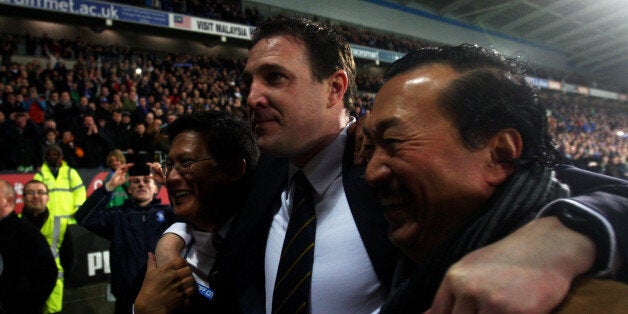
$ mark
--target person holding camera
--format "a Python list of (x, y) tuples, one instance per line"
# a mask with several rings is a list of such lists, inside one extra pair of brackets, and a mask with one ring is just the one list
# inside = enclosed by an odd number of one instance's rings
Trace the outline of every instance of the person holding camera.
[[(174, 220), (173, 208), (169, 205), (163, 204), (160, 199), (156, 197), (158, 187), (151, 173), (151, 167), (159, 167), (159, 164), (129, 163), (119, 167), (114, 173), (110, 180), (91, 194), (75, 214), (76, 222), (91, 232), (110, 241), (111, 281), (111, 291), (116, 298), (115, 313), (131, 313), (133, 302), (141, 286), (144, 274), (144, 269), (148, 252), (152, 252), (161, 235)], [(106, 208), (113, 191), (128, 181), (129, 198), (120, 206)]]

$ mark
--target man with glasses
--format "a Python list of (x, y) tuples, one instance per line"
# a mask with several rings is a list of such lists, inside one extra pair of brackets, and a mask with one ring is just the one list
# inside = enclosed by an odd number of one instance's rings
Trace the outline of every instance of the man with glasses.
[[(235, 222), (245, 203), (259, 155), (259, 151), (248, 123), (218, 111), (208, 111), (183, 116), (172, 123), (168, 128), (168, 137), (171, 141), (171, 148), (163, 165), (164, 177), (176, 216), (189, 222), (188, 229), (193, 238), (184, 249), (179, 252), (181, 257), (158, 267), (154, 258), (150, 257), (144, 284), (135, 304), (135, 313), (163, 313), (182, 307), (184, 292), (186, 298), (191, 295), (185, 307), (179, 310), (183, 313), (232, 313), (236, 307), (217, 285), (229, 283), (222, 279), (226, 269), (233, 266), (222, 256), (231, 256), (233, 252), (228, 245), (232, 238), (231, 227)], [(184, 279), (188, 273), (183, 266), (191, 266), (196, 292), (192, 294), (192, 281)]]
[(11, 183), (0, 179), (0, 306), (0, 313), (42, 313), (46, 301), (54, 287), (57, 273), (54, 260), (45, 239), (37, 229), (28, 223), (18, 218), (15, 212), (16, 194)]
[[(388, 240), (388, 225), (382, 208), (389, 200), (380, 201), (364, 180), (363, 169), (353, 164), (353, 141), (348, 131), (351, 124), (343, 105), (349, 106), (355, 83), (355, 66), (349, 44), (327, 27), (302, 19), (276, 19), (257, 27), (242, 78), (249, 90), (247, 101), (252, 126), (261, 151), (273, 157), (260, 162), (247, 203), (238, 222), (232, 225), (232, 237), (228, 247), (236, 252), (231, 260), (233, 295), (240, 300), (244, 312), (295, 313), (301, 310), (311, 313), (377, 313), (391, 290), (398, 252)], [(593, 263), (596, 254), (584, 254), (571, 244), (576, 242), (593, 246), (592, 242), (558, 223), (555, 217), (538, 219), (529, 230), (565, 233), (572, 239), (559, 245), (566, 250), (554, 250), (551, 242), (538, 236), (541, 232), (515, 234), (528, 240), (497, 254), (504, 255), (511, 251), (529, 251), (533, 244), (544, 244), (527, 270), (552, 275), (558, 273), (570, 281), (576, 274), (568, 270), (569, 262), (553, 269), (551, 261), (574, 261), (580, 259)], [(526, 292), (526, 298), (547, 296), (533, 283), (515, 281), (506, 276), (506, 282)], [(600, 249), (600, 265), (607, 266), (616, 252), (607, 255)], [(515, 271), (519, 260), (509, 260), (505, 267)], [(503, 299), (510, 301), (520, 301), (520, 294)], [(612, 222), (620, 229), (622, 215)], [(599, 232), (608, 239), (611, 232), (604, 229)], [(601, 249), (609, 247), (603, 240), (598, 242)], [(177, 235), (165, 235), (164, 239), (169, 241)], [(480, 261), (491, 260), (486, 252)], [(480, 300), (489, 299), (490, 295), (480, 295)], [(548, 228), (547, 221), (556, 223)], [(549, 291), (559, 295), (561, 290)], [(605, 270), (610, 266), (593, 270)]]
[[(156, 196), (158, 188), (150, 172), (126, 177), (129, 171), (135, 164), (129, 163), (119, 167), (107, 183), (93, 192), (75, 214), (75, 218), (78, 223), (90, 231), (110, 241), (111, 281), (111, 290), (116, 298), (115, 313), (130, 313), (133, 302), (139, 290), (142, 278), (147, 254), (153, 250), (159, 238), (165, 229), (172, 223), (174, 216), (172, 207), (162, 203)], [(122, 205), (110, 208), (106, 207), (113, 191), (129, 180), (128, 190), (129, 198)], [(151, 169), (160, 168), (158, 163), (148, 163)]]
[(23, 196), (24, 194), (24, 206), (23, 211), (20, 215), (22, 219), (26, 220), (39, 229), (47, 241), (56, 263), (58, 274), (55, 287), (46, 303), (46, 313), (56, 313), (62, 311), (62, 306), (64, 283), (64, 270), (70, 270), (72, 265), (73, 253), (71, 239), (66, 232), (68, 224), (71, 223), (72, 215), (59, 215), (49, 210), (47, 206), (49, 199), (47, 186), (42, 182), (35, 180), (31, 180), (24, 185)]

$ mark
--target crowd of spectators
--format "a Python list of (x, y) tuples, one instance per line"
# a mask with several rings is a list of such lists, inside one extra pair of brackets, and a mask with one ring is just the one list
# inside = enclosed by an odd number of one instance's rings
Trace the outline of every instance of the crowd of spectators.
[[(58, 56), (58, 51), (50, 54), (58, 57), (49, 59), (46, 64), (36, 59), (25, 64), (10, 61), (0, 68), (0, 149), (6, 152), (0, 159), (0, 169), (16, 169), (20, 171), (31, 171), (41, 164), (41, 148), (56, 142), (63, 147), (65, 159), (72, 167), (100, 168), (105, 167), (105, 157), (110, 150), (117, 148), (129, 154), (142, 153), (152, 156), (154, 152), (167, 150), (167, 141), (160, 131), (163, 125), (170, 123), (180, 115), (199, 110), (222, 110), (244, 117), (239, 79), (244, 60), (215, 57), (186, 55), (168, 55), (158, 61), (153, 54), (139, 51), (119, 50), (84, 44), (82, 49), (77, 50), (74, 66), (70, 68), (66, 66), (65, 58)], [(49, 52), (56, 41), (52, 40), (38, 50)]]
[[(107, 168), (105, 157), (112, 149), (120, 149), (126, 154), (144, 154), (151, 156), (168, 151), (168, 141), (161, 129), (181, 115), (200, 110), (220, 110), (242, 117), (246, 117), (246, 87), (239, 79), (245, 60), (241, 59), (179, 54), (168, 54), (158, 59), (155, 52), (131, 49), (127, 47), (106, 47), (88, 44), (81, 41), (55, 40), (44, 34), (40, 37), (25, 36), (20, 44), (36, 43), (36, 51), (49, 58), (46, 63), (34, 59), (25, 64), (10, 61), (0, 67), (0, 151), (6, 152), (0, 156), (0, 170), (33, 171), (42, 164), (42, 150), (49, 144), (58, 144), (63, 148), (65, 160), (74, 168)], [(618, 103), (605, 106), (606, 100), (546, 92), (544, 99), (551, 107), (550, 120), (554, 133), (567, 160), (579, 167), (622, 177), (626, 175), (625, 162), (628, 150), (622, 130), (628, 130), (625, 106)], [(358, 76), (356, 80), (360, 92), (353, 98), (353, 107), (348, 109), (353, 116), (359, 117), (368, 112), (372, 106), (374, 94), (382, 84), (381, 77)], [(75, 60), (73, 68), (69, 68), (64, 60)], [(34, 51), (25, 48), (27, 55), (37, 55)]]
[(626, 165), (626, 158), (628, 154), (628, 134), (623, 134), (628, 128), (628, 111), (625, 105), (611, 104), (601, 99), (572, 96), (567, 94), (546, 92), (542, 94), (544, 100), (548, 105), (549, 112), (548, 117), (551, 130), (567, 163), (570, 163), (580, 168), (626, 179), (628, 178), (628, 169)]
[[(207, 1), (167, 0), (118, 0), (114, 2), (172, 12), (254, 26), (258, 25), (266, 19), (259, 11), (256, 6), (243, 6), (239, 0), (211, 0)], [(409, 36), (404, 36), (384, 31), (325, 20), (325, 24), (333, 24), (333, 28), (349, 42), (355, 44), (404, 53), (416, 49), (435, 44)], [(541, 68), (534, 68), (531, 74), (540, 77), (581, 85), (601, 88), (618, 92), (628, 92), (623, 88), (609, 81), (601, 81), (595, 78), (572, 72), (552, 70)], [(316, 21), (321, 19), (316, 16), (305, 16)], [(280, 16), (289, 13), (281, 11)]]

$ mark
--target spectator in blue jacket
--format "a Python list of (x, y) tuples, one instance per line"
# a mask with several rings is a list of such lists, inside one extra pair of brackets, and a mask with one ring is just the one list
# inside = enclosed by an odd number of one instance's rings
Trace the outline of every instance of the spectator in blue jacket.
[[(152, 252), (163, 231), (170, 225), (174, 217), (172, 207), (162, 203), (156, 196), (158, 188), (152, 176), (147, 173), (132, 174), (127, 178), (127, 174), (134, 164), (128, 163), (119, 167), (107, 183), (93, 192), (75, 214), (77, 222), (90, 231), (110, 241), (111, 281), (112, 292), (116, 298), (115, 313), (131, 313), (132, 304), (141, 286), (148, 252)], [(113, 191), (128, 181), (129, 198), (121, 206), (106, 208)]]

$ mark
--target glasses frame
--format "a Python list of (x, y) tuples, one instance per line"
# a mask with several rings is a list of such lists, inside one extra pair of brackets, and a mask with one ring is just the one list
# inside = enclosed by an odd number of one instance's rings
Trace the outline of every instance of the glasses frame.
[[(192, 165), (193, 164), (204, 161), (213, 161), (213, 158), (202, 158), (204, 159), (190, 160), (183, 163), (179, 163), (175, 162), (167, 161), (162, 162), (161, 166), (166, 178), (175, 168), (180, 175), (184, 175), (189, 172)], [(211, 166), (216, 166), (219, 164), (215, 163)]]

